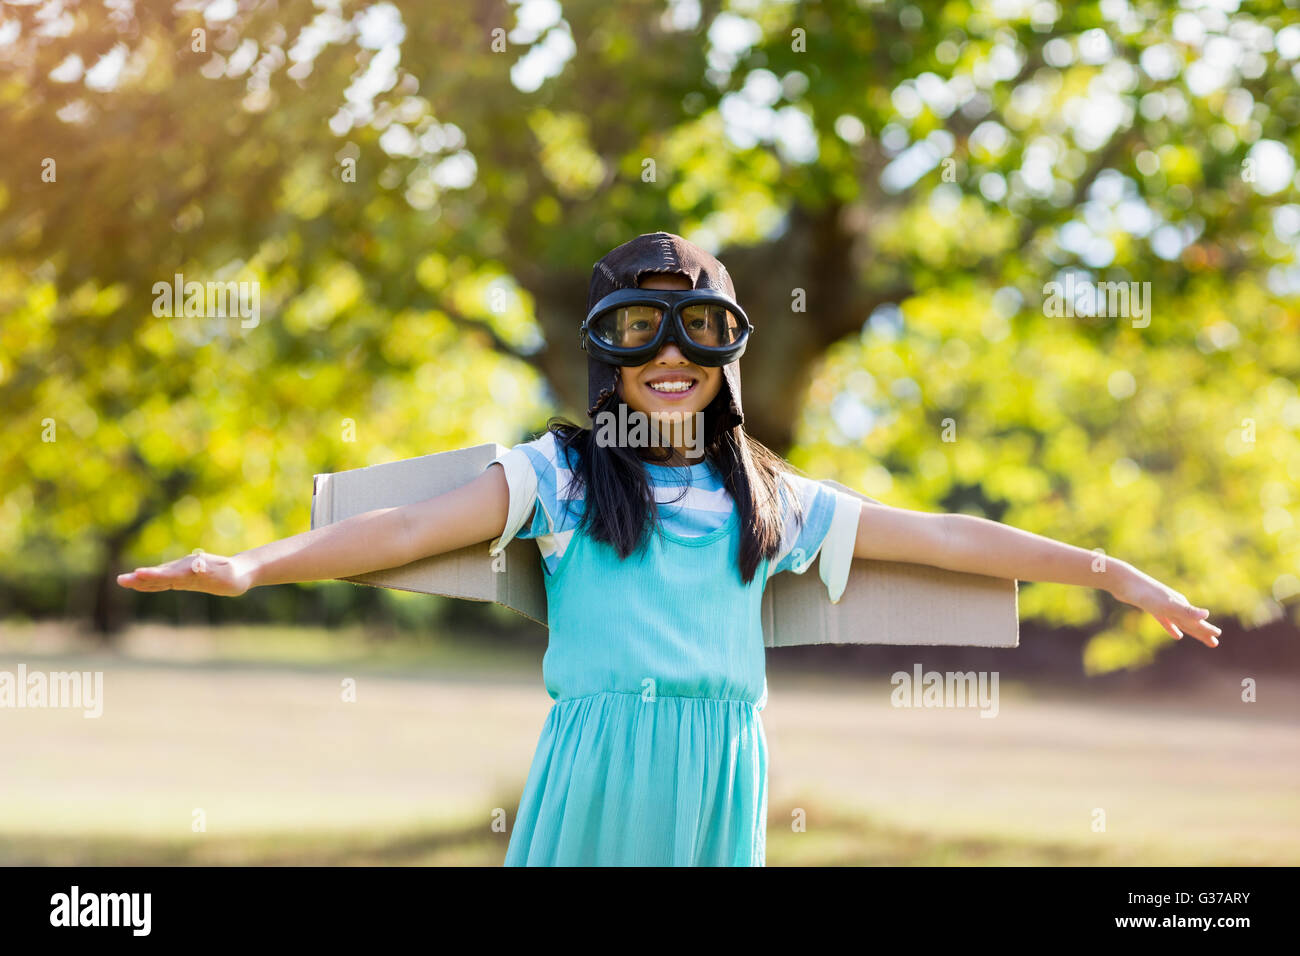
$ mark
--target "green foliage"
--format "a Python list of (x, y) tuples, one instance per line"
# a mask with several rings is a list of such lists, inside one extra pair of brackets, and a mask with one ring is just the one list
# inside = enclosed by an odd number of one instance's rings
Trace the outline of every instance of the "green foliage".
[[(580, 414), (582, 357), (572, 345), (592, 261), (637, 233), (667, 228), (720, 250), (760, 326), (747, 361), (747, 398), (760, 434), (817, 477), (835, 477), (895, 506), (971, 511), (1129, 560), (1221, 614), (1267, 622), (1299, 591), (1300, 331), (1295, 160), (1300, 126), (1300, 29), (1293, 4), (1260, 3), (1228, 13), (1156, 3), (701, 3), (701, 11), (645, 0), (564, 3), (558, 23), (535, 25), (540, 11), (507, 4), (243, 5), (232, 16), (143, 0), (130, 7), (79, 4), (45, 27), (41, 5), (8, 6), (0, 16), (0, 388), (8, 423), (0, 439), (0, 568), (63, 574), (206, 549), (230, 553), (306, 528), (311, 475), (526, 434), (557, 409)], [(1088, 659), (1104, 669), (1141, 662), (1150, 648), (1105, 637), (1130, 631), (1121, 610), (1083, 590), (1036, 584), (1021, 590), (1024, 615), (1103, 629)], [(1096, 281), (1151, 283), (1151, 321), (1049, 314), (1043, 299), (1068, 268)], [(257, 282), (258, 323), (157, 315), (155, 288), (179, 273), (189, 280)], [(783, 314), (795, 288), (807, 291), (807, 312)]]

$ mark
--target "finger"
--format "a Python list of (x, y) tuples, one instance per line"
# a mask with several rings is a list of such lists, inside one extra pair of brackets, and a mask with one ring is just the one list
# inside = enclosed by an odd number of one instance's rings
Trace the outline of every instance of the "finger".
[(1157, 615), (1153, 615), (1161, 624), (1169, 634), (1177, 640), (1181, 640), (1182, 634), (1176, 626), (1167, 618)]
[(1178, 620), (1182, 623), (1187, 632), (1206, 645), (1212, 647), (1218, 646), (1218, 638), (1222, 630), (1193, 611), (1178, 616)]
[(171, 589), (173, 581), (177, 580), (177, 575), (163, 567), (143, 567), (124, 575), (119, 575), (119, 582), (138, 591), (155, 591)]
[[(1212, 626), (1208, 627), (1198, 620), (1193, 620), (1189, 622), (1184, 620), (1183, 625), (1186, 629), (1184, 633), (1189, 634), (1197, 640), (1211, 647), (1218, 646), (1217, 635), (1211, 630)], [(1178, 624), (1172, 621), (1172, 625), (1177, 628)]]
[(164, 590), (172, 587), (177, 580), (177, 576), (159, 568), (137, 576), (137, 582), (140, 586), (139, 590)]
[(118, 583), (125, 587), (141, 590), (146, 584), (148, 580), (147, 576), (142, 573), (145, 569), (137, 569), (136, 571), (118, 576)]
[(156, 579), (171, 580), (183, 579), (193, 573), (195, 557), (184, 557), (163, 565), (148, 569)]
[(158, 583), (136, 579), (134, 580), (122, 582), (124, 586), (129, 587), (137, 591), (150, 591), (164, 589), (167, 585)]

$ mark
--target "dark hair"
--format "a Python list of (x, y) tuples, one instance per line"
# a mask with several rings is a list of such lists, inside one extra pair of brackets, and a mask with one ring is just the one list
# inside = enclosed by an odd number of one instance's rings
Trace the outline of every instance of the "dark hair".
[[(578, 527), (595, 539), (611, 544), (623, 560), (642, 547), (658, 516), (644, 461), (668, 461), (677, 454), (667, 446), (663, 458), (642, 458), (635, 448), (597, 443), (593, 429), (581, 427), (558, 416), (550, 419), (546, 429), (556, 435), (562, 454), (570, 460), (572, 473), (584, 492), (585, 510)], [(717, 467), (739, 513), (741, 539), (738, 559), (743, 582), (751, 582), (763, 557), (774, 558), (780, 548), (782, 527), (778, 493), (781, 472), (795, 471), (784, 459), (747, 434), (742, 425), (724, 429), (718, 427), (727, 397), (726, 384), (704, 411), (706, 458)], [(621, 399), (612, 393), (595, 408), (596, 415), (607, 409), (622, 420)], [(789, 494), (797, 521), (804, 518), (797, 495)]]

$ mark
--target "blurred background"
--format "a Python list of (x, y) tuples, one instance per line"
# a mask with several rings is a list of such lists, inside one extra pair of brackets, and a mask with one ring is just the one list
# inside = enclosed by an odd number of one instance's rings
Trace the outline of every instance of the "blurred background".
[[(540, 680), (546, 630), (500, 608), (337, 582), (259, 588), (237, 599), (120, 589), (115, 574), (203, 549), (228, 555), (309, 529), (312, 476), (488, 442), (512, 445), (537, 435), (553, 413), (585, 422), (585, 359), (576, 342), (593, 262), (643, 232), (677, 232), (721, 257), (757, 330), (743, 363), (749, 431), (811, 476), (836, 479), (892, 506), (980, 515), (1126, 560), (1210, 609), (1223, 643), (1173, 642), (1154, 620), (1096, 590), (1021, 582), (1019, 648), (820, 646), (770, 651), (768, 864), (1294, 864), (1300, 857), (1300, 539), (1296, 503), (1300, 478), (1300, 4), (1289, 2), (692, 2), (280, 3), (39, 0), (0, 7), (0, 671), (102, 671), (103, 715), (0, 706), (0, 863), (500, 863), (549, 700)], [(998, 672), (1000, 713), (891, 707), (891, 673), (923, 669)], [(213, 312), (212, 288), (245, 293), (224, 315)]]

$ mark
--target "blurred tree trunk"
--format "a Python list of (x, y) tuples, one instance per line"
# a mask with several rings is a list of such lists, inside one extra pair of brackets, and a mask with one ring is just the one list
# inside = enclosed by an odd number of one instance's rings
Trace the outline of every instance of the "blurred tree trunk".
[[(111, 644), (125, 624), (125, 604), (126, 590), (116, 582), (116, 575), (131, 569), (122, 566), (122, 556), (142, 528), (171, 505), (195, 479), (194, 473), (186, 469), (179, 469), (164, 475), (157, 484), (155, 493), (143, 501), (131, 520), (104, 535), (101, 539), (101, 561), (94, 577), (90, 618), (92, 629), (106, 646)], [(148, 471), (148, 466), (135, 449), (131, 449), (130, 456), (137, 466)]]

